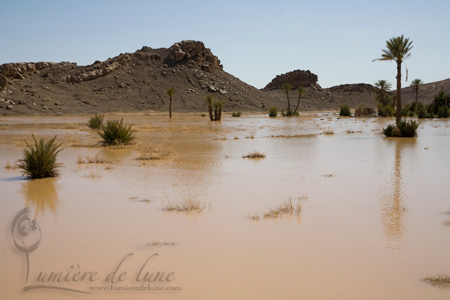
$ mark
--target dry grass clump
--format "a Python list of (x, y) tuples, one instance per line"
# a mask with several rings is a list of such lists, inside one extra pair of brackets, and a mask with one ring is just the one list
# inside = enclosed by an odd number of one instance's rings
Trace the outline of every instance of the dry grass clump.
[(324, 178), (330, 178), (335, 176), (332, 174), (326, 174), (322, 176), (326, 177)]
[(77, 160), (78, 164), (110, 164), (114, 162), (110, 160), (109, 160), (98, 154), (95, 156), (90, 156), (86, 155), (84, 158), (80, 156), (78, 156)]
[(134, 202), (149, 203), (153, 201), (154, 200), (151, 200), (146, 198), (140, 199), (137, 197), (130, 197), (129, 200), (132, 200), (130, 201)]
[(250, 158), (255, 159), (260, 158), (264, 158), (267, 156), (263, 153), (261, 153), (257, 151), (255, 151), (248, 153), (249, 154), (243, 156), (243, 158)]
[(250, 219), (255, 221), (259, 221), (260, 219), (260, 218), (257, 212), (254, 212), (254, 214), (251, 214), (247, 217)]
[(139, 245), (138, 248), (141, 249), (151, 249), (159, 247), (173, 247), (177, 246), (177, 243), (173, 242), (162, 241), (158, 241), (153, 238), (153, 241), (150, 242), (143, 245)]
[(442, 288), (450, 288), (450, 276), (446, 275), (438, 274), (439, 275), (431, 276), (427, 277), (423, 279), (424, 281), (429, 283), (434, 286), (436, 286)]
[(76, 129), (80, 128), (78, 126), (78, 124), (72, 123), (66, 123), (63, 127), (63, 129)]
[(20, 167), (16, 164), (12, 164), (9, 162), (7, 162), (5, 166), (5, 169), (10, 170), (14, 170), (19, 168)]
[(168, 149), (164, 149), (160, 147), (149, 147), (151, 148), (146, 148), (140, 151), (140, 156), (135, 159), (140, 160), (159, 160), (168, 159), (172, 157), (173, 156), (173, 152), (172, 151)]
[(169, 200), (164, 203), (163, 209), (164, 211), (175, 212), (189, 213), (194, 212), (199, 213), (203, 211), (206, 207), (206, 204), (198, 199), (195, 195), (191, 194), (187, 195), (186, 194), (182, 200), (172, 201)]
[(95, 172), (92, 172), (87, 175), (83, 177), (93, 179), (97, 179), (101, 178), (101, 174), (100, 176), (99, 174)]
[(323, 133), (323, 134), (328, 135), (333, 135), (334, 133), (334, 131), (330, 128), (328, 128), (324, 130)]
[(273, 219), (281, 217), (284, 215), (299, 215), (302, 210), (302, 208), (300, 202), (298, 202), (295, 204), (293, 203), (292, 198), (289, 198), (289, 200), (283, 203), (277, 207), (271, 209), (265, 213), (264, 214), (264, 218), (269, 218)]

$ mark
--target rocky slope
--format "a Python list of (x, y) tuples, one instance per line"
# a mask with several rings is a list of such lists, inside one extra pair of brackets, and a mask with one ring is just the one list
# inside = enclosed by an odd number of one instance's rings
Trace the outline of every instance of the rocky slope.
[[(440, 90), (444, 90), (445, 92), (450, 94), (450, 78), (445, 80), (424, 84), (419, 88), (418, 97), (418, 101), (424, 103), (431, 103), (434, 99), (434, 97)], [(415, 102), (415, 97), (416, 97), (414, 88), (409, 87), (405, 87), (407, 88), (402, 88), (402, 102), (406, 103), (410, 103)]]
[(0, 114), (68, 114), (116, 112), (139, 112), (153, 110), (168, 111), (168, 98), (165, 93), (166, 87), (175, 86), (176, 93), (174, 97), (173, 111), (205, 111), (205, 95), (211, 93), (218, 99), (224, 101), (225, 111), (238, 110), (266, 110), (269, 105), (276, 105), (276, 100), (266, 93), (251, 86), (224, 71), (219, 59), (200, 41), (183, 41), (168, 48), (154, 49), (145, 47), (133, 53), (126, 53), (102, 62), (98, 61), (91, 65), (83, 66), (68, 62), (56, 63), (41, 62), (37, 63), (13, 63), (0, 65)]

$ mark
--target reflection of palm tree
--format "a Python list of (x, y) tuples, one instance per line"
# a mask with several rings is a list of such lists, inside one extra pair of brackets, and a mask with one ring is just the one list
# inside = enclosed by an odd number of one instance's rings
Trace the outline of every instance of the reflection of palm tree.
[(26, 181), (23, 185), (23, 192), (25, 196), (26, 200), (26, 206), (32, 205), (35, 209), (35, 216), (46, 213), (44, 211), (50, 211), (56, 216), (56, 209), (58, 202), (58, 198), (55, 183), (57, 179), (55, 178), (48, 178), (46, 179), (39, 179)]
[(402, 139), (396, 139), (392, 141), (395, 142), (395, 157), (392, 182), (393, 184), (393, 188), (392, 195), (389, 195), (382, 203), (382, 221), (383, 221), (386, 233), (388, 239), (396, 240), (396, 241), (400, 240), (403, 234), (404, 226), (404, 215), (406, 210), (402, 203), (402, 194), (401, 190), (402, 180), (402, 167), (401, 163), (402, 157), (402, 151), (404, 147), (412, 145), (416, 140)]

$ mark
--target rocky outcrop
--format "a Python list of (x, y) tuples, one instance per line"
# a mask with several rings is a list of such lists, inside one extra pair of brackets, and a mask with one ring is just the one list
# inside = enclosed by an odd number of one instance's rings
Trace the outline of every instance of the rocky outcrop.
[(372, 93), (374, 90), (374, 86), (369, 84), (360, 83), (358, 84), (346, 84), (335, 86), (332, 87), (328, 89), (331, 92), (346, 92), (353, 93), (351, 92), (360, 93)]
[(61, 62), (63, 63), (41, 62), (35, 63), (9, 63), (0, 65), (0, 74), (5, 75), (3, 76), (19, 79), (23, 79), (29, 73), (37, 73), (38, 71), (53, 67), (70, 66), (74, 67), (77, 63)]
[(314, 74), (308, 70), (307, 71), (301, 70), (295, 70), (281, 75), (277, 75), (272, 81), (263, 88), (263, 90), (271, 90), (282, 89), (282, 86), (286, 83), (290, 83), (294, 88), (302, 86), (302, 87), (317, 86), (318, 76)]
[(223, 70), (223, 66), (221, 65), (220, 61), (217, 56), (213, 55), (210, 49), (205, 47), (204, 42), (196, 41), (186, 40), (179, 43), (176, 43), (169, 48), (170, 53), (166, 61), (171, 65), (174, 65), (182, 63), (191, 64), (195, 64), (205, 71), (211, 72), (215, 69)]
[(6, 77), (0, 74), (0, 88), (5, 88), (7, 86), (8, 82)]

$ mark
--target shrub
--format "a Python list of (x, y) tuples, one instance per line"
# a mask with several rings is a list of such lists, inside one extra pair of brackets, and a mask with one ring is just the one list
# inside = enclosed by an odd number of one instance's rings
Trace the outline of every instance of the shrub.
[(378, 106), (378, 115), (382, 117), (391, 117), (395, 115), (396, 111), (391, 105), (383, 105), (379, 103)]
[(56, 162), (57, 154), (63, 149), (60, 149), (61, 143), (57, 144), (55, 142), (56, 136), (55, 136), (47, 142), (40, 138), (38, 142), (33, 134), (32, 136), (35, 145), (31, 145), (26, 142), (26, 147), (23, 153), (24, 158), (18, 161), (18, 167), (23, 170), (23, 174), (33, 179), (40, 178), (55, 177), (59, 175), (57, 169), (60, 165)]
[(241, 117), (241, 113), (239, 110), (238, 112), (234, 112), (232, 113), (232, 117)]
[(273, 106), (269, 108), (269, 117), (277, 117), (278, 113), (278, 111), (277, 107)]
[(427, 109), (423, 103), (419, 102), (418, 102), (415, 107), (415, 111), (419, 119), (420, 118), (428, 118), (429, 116)]
[(351, 114), (350, 107), (348, 105), (344, 104), (342, 106), (341, 104), (340, 111), (340, 116), (351, 116)]
[(123, 119), (119, 120), (121, 121), (117, 120), (107, 121), (107, 125), (98, 133), (103, 139), (103, 145), (125, 145), (130, 144), (134, 137), (135, 132), (131, 129), (131, 125), (127, 126), (123, 124)]
[(404, 104), (402, 107), (402, 116), (409, 117), (415, 116), (414, 115), (414, 110), (410, 104)]
[(103, 115), (94, 114), (89, 120), (87, 124), (88, 127), (92, 129), (100, 129), (102, 125), (104, 117)]
[(448, 107), (442, 106), (441, 106), (438, 111), (438, 115), (437, 113), (438, 118), (447, 118), (449, 117), (450, 109)]
[(383, 129), (383, 132), (386, 137), (413, 137), (417, 136), (417, 129), (419, 125), (420, 124), (413, 120), (408, 120), (402, 119), (398, 125), (399, 126), (397, 126), (393, 124), (388, 125), (387, 127)]

